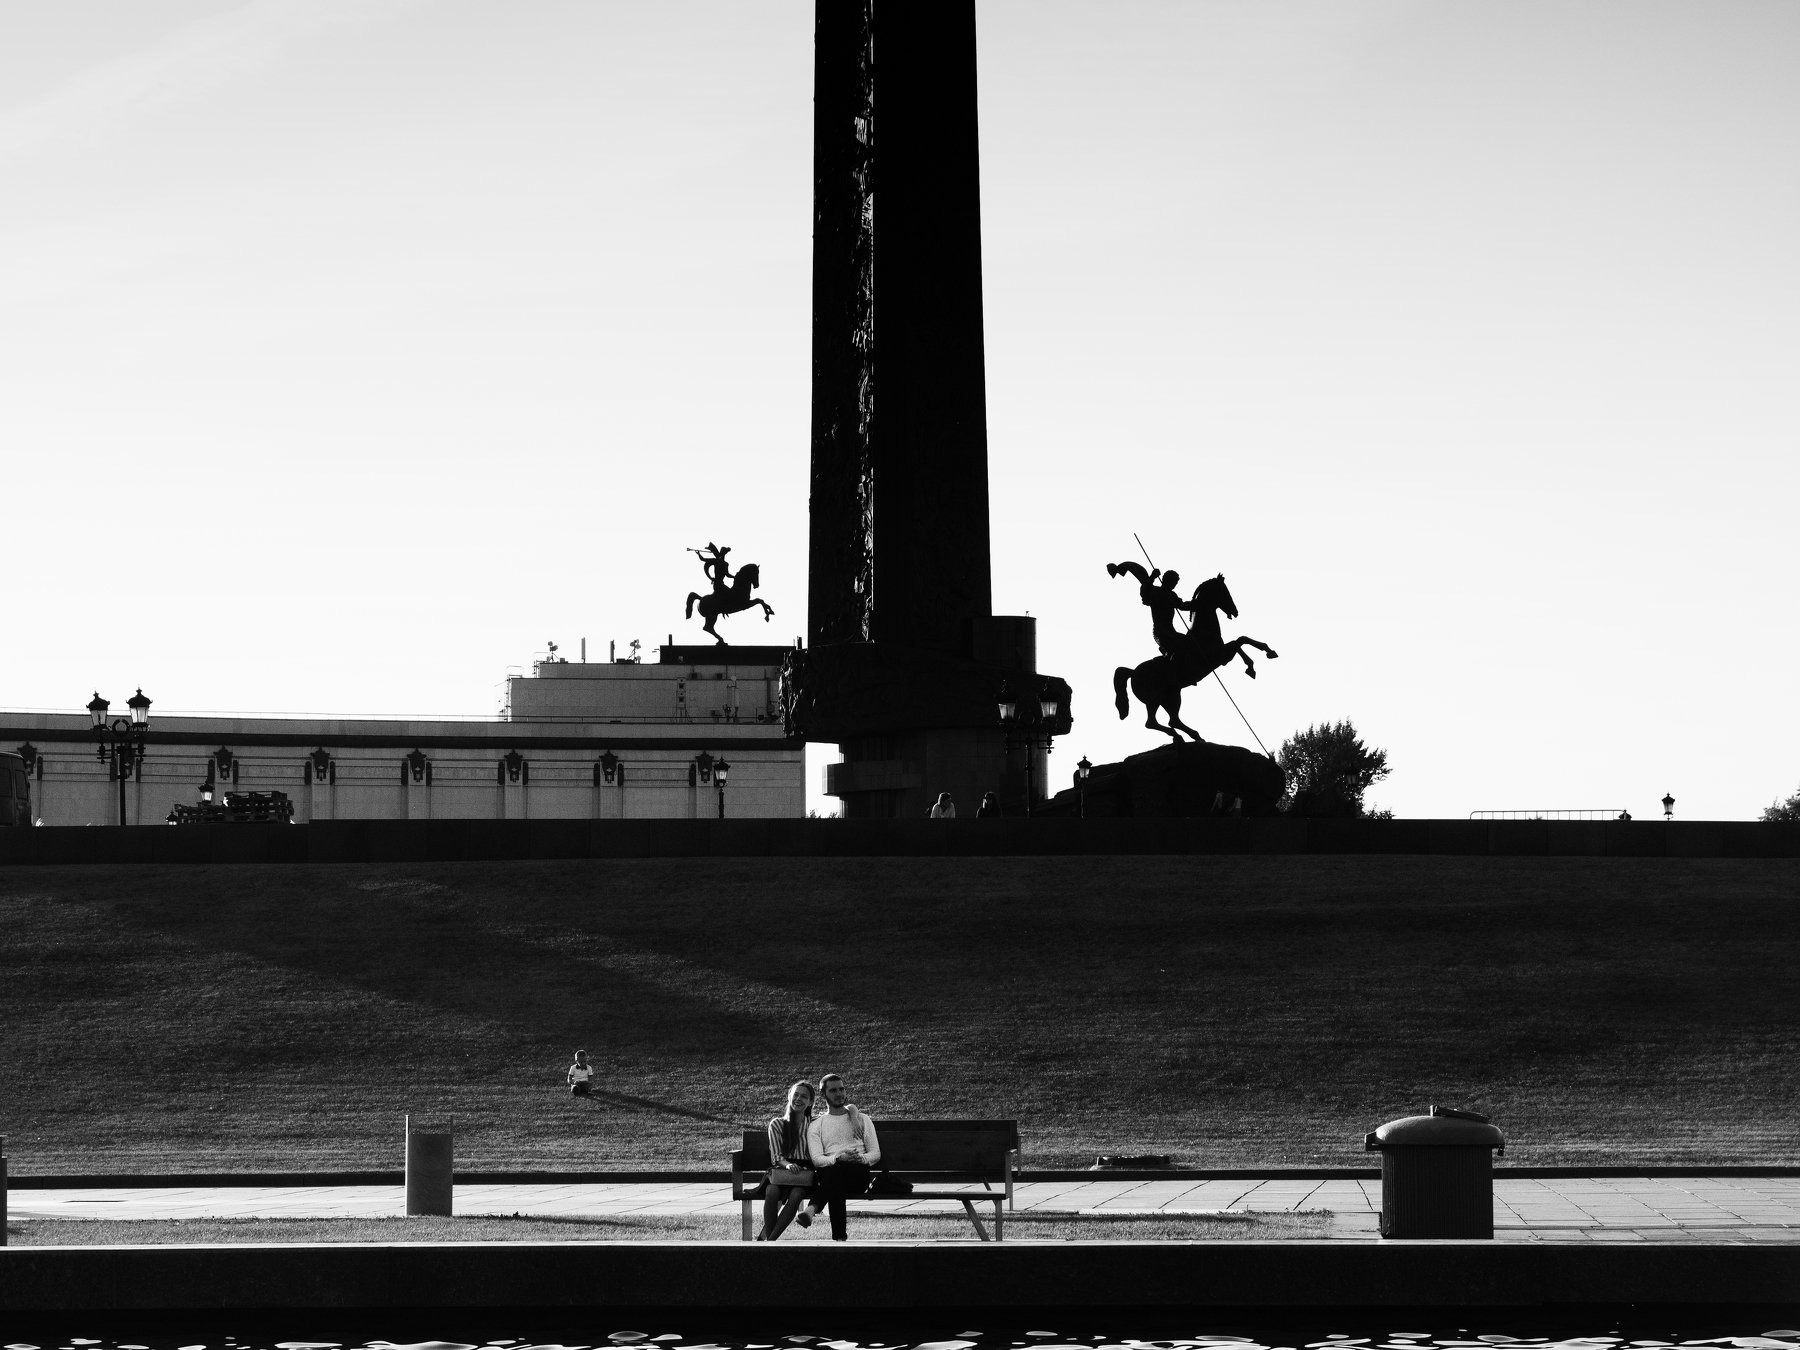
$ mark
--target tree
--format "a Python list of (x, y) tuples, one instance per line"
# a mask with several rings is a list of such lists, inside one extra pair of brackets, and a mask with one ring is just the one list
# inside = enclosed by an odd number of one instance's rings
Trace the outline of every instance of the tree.
[(1363, 817), (1363, 798), (1369, 787), (1390, 774), (1385, 750), (1367, 748), (1348, 718), (1339, 722), (1314, 725), (1284, 741), (1277, 759), (1288, 777), (1284, 810), (1301, 816)]
[(1784, 800), (1778, 800), (1764, 810), (1760, 818), (1763, 822), (1800, 822), (1800, 789)]

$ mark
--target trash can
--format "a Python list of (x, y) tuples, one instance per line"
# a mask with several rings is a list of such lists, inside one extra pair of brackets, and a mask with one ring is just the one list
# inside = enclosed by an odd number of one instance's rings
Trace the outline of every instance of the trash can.
[(451, 1216), (453, 1196), (453, 1132), (448, 1123), (440, 1132), (414, 1129), (409, 1114), (406, 1118), (405, 1151), (405, 1211), (408, 1216)]
[(1379, 1231), (1384, 1238), (1493, 1238), (1492, 1152), (1504, 1153), (1505, 1140), (1500, 1130), (1478, 1113), (1432, 1105), (1429, 1114), (1390, 1121), (1365, 1137), (1365, 1150), (1382, 1153), (1382, 1205)]

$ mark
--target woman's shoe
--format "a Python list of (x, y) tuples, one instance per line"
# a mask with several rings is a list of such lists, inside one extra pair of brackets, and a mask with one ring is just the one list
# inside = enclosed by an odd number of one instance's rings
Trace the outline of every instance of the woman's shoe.
[(803, 1228), (811, 1226), (812, 1220), (812, 1215), (806, 1208), (802, 1207), (797, 1213), (794, 1220)]

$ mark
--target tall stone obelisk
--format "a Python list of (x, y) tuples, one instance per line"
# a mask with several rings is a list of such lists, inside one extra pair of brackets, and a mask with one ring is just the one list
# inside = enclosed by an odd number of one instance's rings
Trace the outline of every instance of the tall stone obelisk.
[(851, 815), (920, 815), (939, 791), (952, 791), (963, 814), (972, 814), (983, 790), (1042, 795), (1043, 769), (1027, 778), (1021, 740), (999, 729), (995, 699), (1004, 687), (1032, 711), (1046, 691), (1059, 702), (1047, 732), (1068, 730), (1069, 686), (1035, 671), (1035, 622), (992, 614), (986, 426), (974, 0), (819, 0), (816, 7), (813, 376), (808, 650), (790, 666), (786, 701), (793, 734), (840, 744), (846, 757), (827, 782)]

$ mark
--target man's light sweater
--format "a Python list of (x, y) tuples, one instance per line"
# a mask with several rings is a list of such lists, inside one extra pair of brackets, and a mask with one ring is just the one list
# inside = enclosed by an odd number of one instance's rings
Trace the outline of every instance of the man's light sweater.
[(827, 1113), (814, 1119), (808, 1129), (809, 1150), (815, 1167), (824, 1167), (836, 1162), (839, 1156), (847, 1150), (860, 1146), (862, 1150), (862, 1161), (872, 1166), (878, 1163), (881, 1155), (874, 1121), (850, 1105), (842, 1115)]

